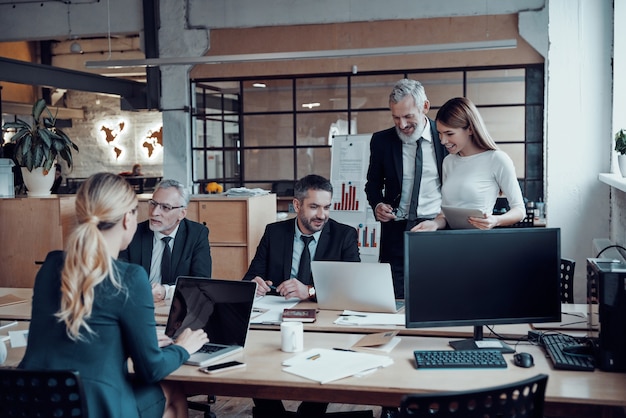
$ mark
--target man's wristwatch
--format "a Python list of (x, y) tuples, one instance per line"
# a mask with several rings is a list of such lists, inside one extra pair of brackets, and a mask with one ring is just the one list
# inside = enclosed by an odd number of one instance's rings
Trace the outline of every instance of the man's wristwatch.
[(314, 299), (316, 295), (316, 293), (315, 289), (312, 285), (308, 285), (308, 295), (309, 299)]

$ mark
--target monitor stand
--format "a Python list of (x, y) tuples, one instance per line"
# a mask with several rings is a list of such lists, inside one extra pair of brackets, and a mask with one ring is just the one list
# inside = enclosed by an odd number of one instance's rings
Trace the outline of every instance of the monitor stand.
[(495, 339), (483, 339), (483, 330), (482, 326), (474, 326), (474, 337), (470, 339), (451, 341), (448, 344), (456, 350), (474, 350), (478, 349), (493, 350), (498, 350), (504, 353), (515, 353), (514, 349), (502, 341)]

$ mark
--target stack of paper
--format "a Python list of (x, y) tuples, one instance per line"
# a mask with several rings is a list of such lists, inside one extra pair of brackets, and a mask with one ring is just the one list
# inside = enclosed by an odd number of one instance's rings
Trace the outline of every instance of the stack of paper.
[(401, 338), (396, 336), (399, 331), (387, 331), (385, 332), (370, 334), (366, 335), (356, 342), (352, 347), (356, 349), (365, 349), (379, 352), (390, 353), (401, 340)]
[(250, 189), (243, 187), (237, 188), (232, 188), (226, 191), (226, 196), (255, 196), (269, 194), (269, 191), (259, 188)]
[(282, 321), (282, 314), (284, 309), (292, 308), (301, 301), (297, 298), (285, 299), (283, 296), (269, 295), (254, 299), (253, 311), (251, 320), (251, 324), (280, 324)]
[(322, 384), (336, 380), (370, 371), (393, 364), (393, 359), (387, 356), (348, 351), (343, 351), (319, 348), (306, 351), (283, 362), (283, 371), (302, 377), (319, 382)]
[(348, 310), (344, 310), (340, 317), (334, 321), (335, 324), (340, 325), (362, 326), (371, 325), (396, 325), (405, 326), (405, 314), (372, 313)]

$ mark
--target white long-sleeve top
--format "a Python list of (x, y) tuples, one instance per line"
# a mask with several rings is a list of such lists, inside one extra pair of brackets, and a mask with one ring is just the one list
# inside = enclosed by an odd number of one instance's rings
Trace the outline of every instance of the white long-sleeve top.
[(444, 158), (442, 170), (442, 205), (475, 209), (479, 209), (485, 213), (491, 214), (500, 190), (504, 193), (511, 208), (518, 207), (524, 212), (525, 207), (521, 190), (517, 178), (514, 165), (510, 157), (504, 152), (500, 150), (490, 150), (468, 156), (461, 156), (457, 154), (450, 154)]

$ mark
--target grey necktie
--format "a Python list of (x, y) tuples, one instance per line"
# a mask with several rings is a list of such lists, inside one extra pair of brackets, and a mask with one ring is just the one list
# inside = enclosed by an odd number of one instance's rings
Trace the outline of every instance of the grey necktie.
[(301, 235), (300, 237), (304, 243), (304, 248), (301, 255), (300, 260), (297, 277), (298, 280), (304, 284), (312, 284), (311, 269), (311, 257), (309, 249), (309, 244), (314, 238), (313, 236), (309, 236)]
[(166, 236), (161, 239), (164, 244), (164, 248), (161, 263), (161, 284), (171, 284), (171, 252), (170, 248), (169, 243), (173, 238), (169, 236)]
[(421, 144), (423, 140), (423, 137), (419, 137), (421, 138), (417, 142), (417, 147), (415, 161), (415, 172), (414, 181), (409, 210), (408, 217), (408, 221), (415, 221), (417, 218), (417, 213), (420, 185), (422, 173), (422, 168), (423, 158)]

